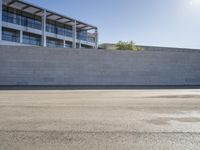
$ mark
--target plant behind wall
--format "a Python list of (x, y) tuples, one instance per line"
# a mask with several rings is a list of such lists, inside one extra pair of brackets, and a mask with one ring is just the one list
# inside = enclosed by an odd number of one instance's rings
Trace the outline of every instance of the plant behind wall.
[(135, 45), (136, 44), (132, 41), (125, 42), (121, 41), (120, 41), (116, 44), (117, 50), (127, 50), (140, 51), (144, 49), (140, 47)]

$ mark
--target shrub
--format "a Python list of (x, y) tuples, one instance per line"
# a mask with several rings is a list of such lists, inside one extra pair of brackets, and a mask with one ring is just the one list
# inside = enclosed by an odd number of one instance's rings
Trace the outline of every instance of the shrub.
[(120, 41), (116, 44), (117, 50), (127, 50), (140, 51), (144, 49), (140, 47), (135, 45), (136, 44), (132, 41), (126, 42)]

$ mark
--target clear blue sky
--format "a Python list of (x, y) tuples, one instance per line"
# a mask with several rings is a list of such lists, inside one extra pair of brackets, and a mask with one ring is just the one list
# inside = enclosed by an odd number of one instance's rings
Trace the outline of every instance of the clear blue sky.
[(100, 43), (116, 42), (120, 40), (127, 41), (131, 40), (135, 42), (140, 45), (164, 46), (177, 47), (196, 48), (200, 48), (200, 0), (27, 0), (27, 1), (41, 6), (60, 13), (89, 23), (95, 25), (99, 27), (100, 39)]

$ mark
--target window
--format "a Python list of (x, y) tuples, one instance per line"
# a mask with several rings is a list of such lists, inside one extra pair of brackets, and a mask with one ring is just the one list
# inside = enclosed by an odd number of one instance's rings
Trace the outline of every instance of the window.
[(3, 21), (11, 23), (14, 23), (14, 14), (4, 11), (3, 12)]
[(20, 35), (19, 31), (14, 30), (5, 28), (3, 28), (2, 33), (2, 39), (6, 41), (16, 42), (20, 42), (20, 36), (19, 33)]
[(72, 27), (67, 25), (62, 24), (55, 21), (49, 20), (47, 20), (46, 31), (48, 32), (57, 34), (69, 37), (72, 37)]
[(3, 9), (3, 21), (16, 24), (29, 27), (32, 28), (41, 30), (42, 28), (42, 21), (41, 17), (30, 14), (26, 12), (23, 12), (19, 10), (12, 8), (4, 6)]
[(58, 39), (51, 38), (47, 38), (47, 47), (58, 48), (63, 48), (64, 44), (63, 46), (63, 41)]
[(90, 35), (92, 34), (90, 33), (89, 33), (86, 31), (78, 31), (77, 35), (77, 39), (90, 42), (93, 43), (95, 43), (95, 37)]
[(72, 42), (66, 41), (65, 46), (67, 48), (72, 48)]
[(39, 35), (28, 33), (24, 33), (23, 38), (23, 43), (26, 44), (35, 45), (40, 46), (41, 44), (41, 36)]
[(79, 31), (77, 34), (77, 39), (87, 41), (87, 31)]

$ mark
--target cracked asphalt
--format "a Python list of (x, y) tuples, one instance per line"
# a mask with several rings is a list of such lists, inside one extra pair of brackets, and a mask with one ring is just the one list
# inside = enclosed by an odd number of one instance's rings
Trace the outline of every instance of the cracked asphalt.
[(6, 90), (0, 91), (0, 150), (185, 150), (199, 150), (200, 144), (200, 89), (180, 89), (146, 90), (141, 90)]

